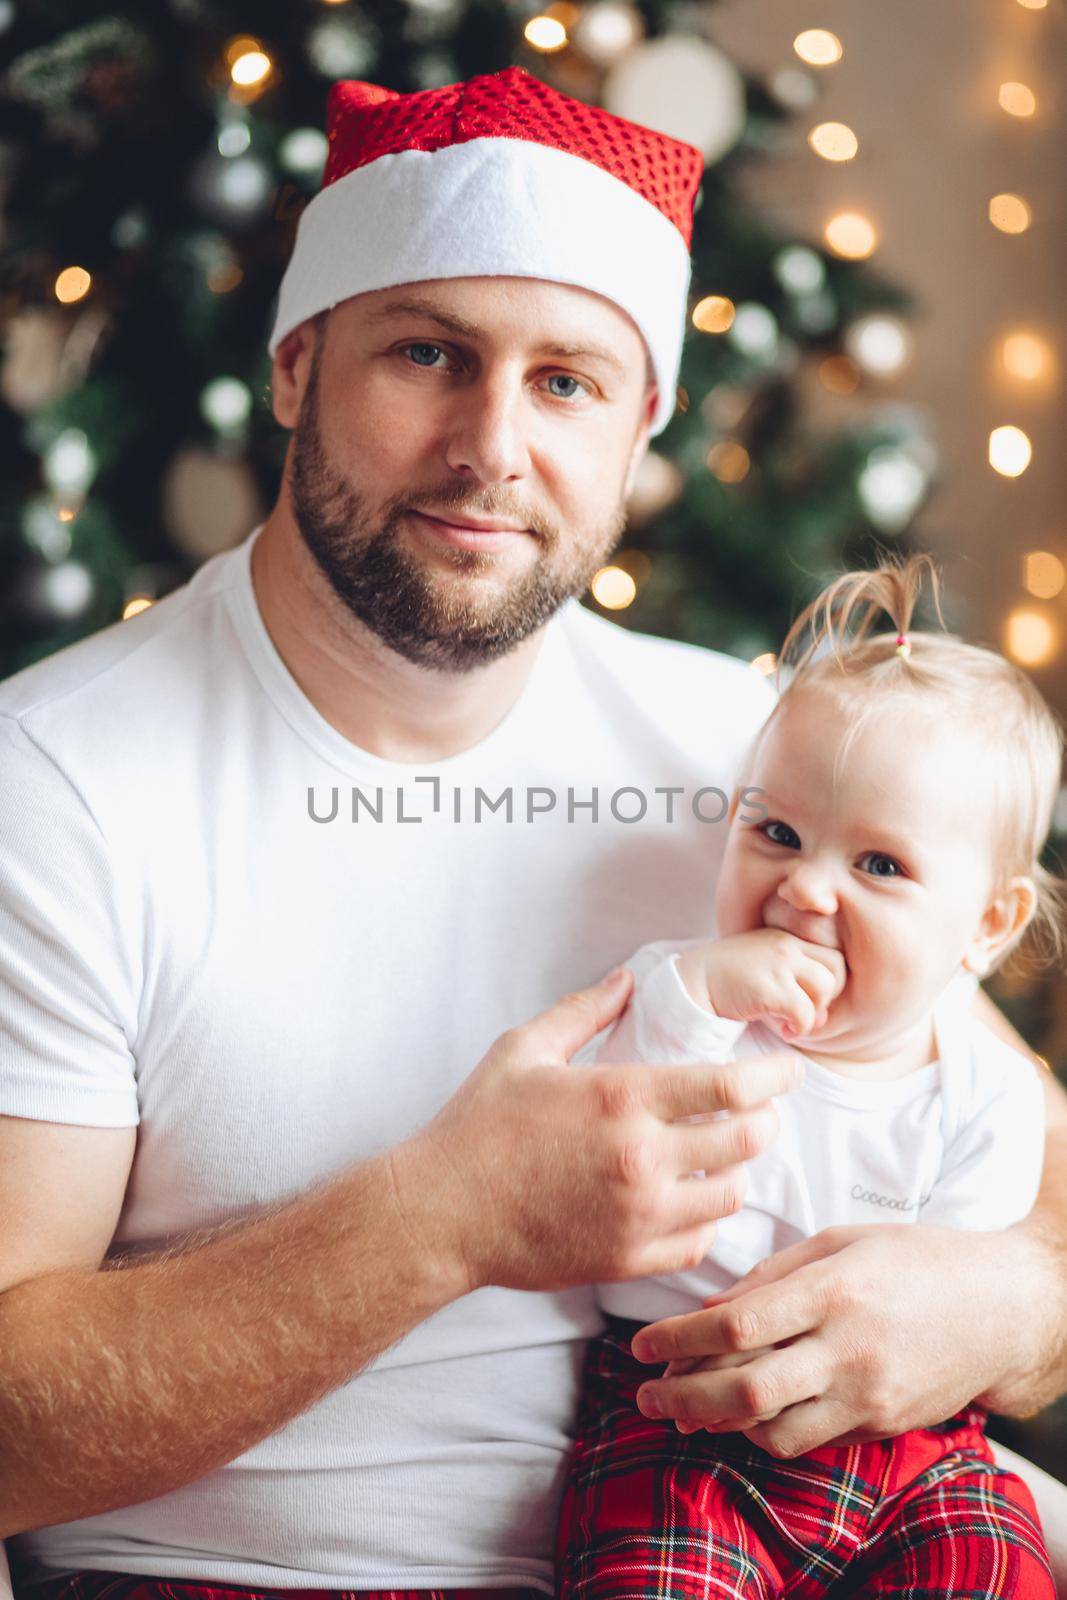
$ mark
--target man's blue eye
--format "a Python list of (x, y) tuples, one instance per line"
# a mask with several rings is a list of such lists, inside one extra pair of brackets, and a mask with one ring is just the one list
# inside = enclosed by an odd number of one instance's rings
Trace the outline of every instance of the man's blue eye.
[[(439, 355), (444, 353), (441, 348), (433, 344), (424, 343), (417, 343), (406, 346), (403, 353), (421, 350), (424, 351), (434, 351)], [(415, 365), (421, 365), (423, 364), (416, 360)]]
[[(588, 394), (588, 390), (585, 385), (575, 378), (569, 375), (563, 374), (557, 374), (548, 380), (550, 382), (560, 380), (567, 383), (576, 384)], [(566, 399), (575, 398), (568, 394), (567, 396), (556, 396), (557, 398)]]
[[(447, 356), (447, 352), (441, 347), (429, 342), (420, 341), (408, 344), (400, 348), (399, 354), (408, 358), (417, 366), (425, 370), (433, 370), (437, 356)], [(548, 381), (562, 381), (573, 385), (577, 384), (583, 395), (588, 397), (591, 392), (587, 384), (568, 374), (554, 374)], [(413, 352), (429, 351), (434, 353), (435, 360), (427, 363), (422, 362)], [(564, 395), (553, 394), (554, 398), (570, 401), (582, 397), (574, 394)]]

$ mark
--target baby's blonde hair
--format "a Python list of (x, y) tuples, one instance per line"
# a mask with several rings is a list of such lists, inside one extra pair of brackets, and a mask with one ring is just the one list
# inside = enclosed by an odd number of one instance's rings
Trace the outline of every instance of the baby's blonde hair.
[[(1060, 786), (1064, 744), (1063, 728), (1029, 677), (994, 650), (969, 643), (947, 632), (911, 631), (924, 579), (928, 578), (935, 611), (943, 629), (938, 571), (930, 555), (920, 554), (904, 559), (889, 558), (871, 570), (846, 572), (829, 584), (803, 611), (790, 628), (778, 656), (779, 685), (785, 668), (794, 669), (772, 716), (801, 690), (817, 687), (832, 691), (849, 712), (849, 724), (835, 763), (835, 774), (882, 695), (930, 697), (944, 714), (954, 717), (995, 760), (989, 761), (993, 798), (996, 893), (1005, 892), (1012, 877), (1025, 874), (1034, 882), (1037, 902), (1031, 924), (1004, 948), (990, 970), (1001, 964), (1025, 934), (1038, 962), (1062, 964), (1067, 950), (1064, 914), (1066, 881), (1047, 871), (1041, 863)], [(871, 634), (873, 622), (883, 612), (892, 619), (894, 632)], [(906, 649), (898, 648), (898, 636), (907, 636)]]

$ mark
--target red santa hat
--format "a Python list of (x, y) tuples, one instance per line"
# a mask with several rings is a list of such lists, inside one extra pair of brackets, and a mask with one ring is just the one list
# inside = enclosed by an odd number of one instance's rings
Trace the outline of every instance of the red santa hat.
[(630, 316), (645, 340), (660, 392), (651, 435), (662, 432), (674, 412), (689, 283), (693, 205), (704, 167), (697, 148), (560, 93), (518, 66), (439, 88), (405, 95), (361, 80), (334, 82), (327, 103), (328, 156), (322, 188), (301, 213), (294, 249), (281, 284), (269, 350), (272, 358), (285, 336), (307, 318), (351, 296), (408, 283), (452, 277), (514, 275), (578, 285), (608, 298)]

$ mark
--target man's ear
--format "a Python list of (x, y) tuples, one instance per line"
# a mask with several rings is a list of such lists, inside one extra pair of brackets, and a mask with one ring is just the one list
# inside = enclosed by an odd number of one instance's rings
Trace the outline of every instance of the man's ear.
[(963, 967), (981, 978), (989, 971), (1006, 948), (1015, 941), (1032, 919), (1037, 907), (1037, 894), (1033, 881), (1024, 875), (1012, 879), (1006, 890), (989, 904), (983, 913), (978, 931), (968, 946), (963, 958)]
[(311, 318), (301, 323), (287, 335), (277, 350), (272, 366), (271, 395), (272, 410), (276, 420), (284, 427), (292, 429), (296, 424), (310, 373), (316, 345), (318, 318)]

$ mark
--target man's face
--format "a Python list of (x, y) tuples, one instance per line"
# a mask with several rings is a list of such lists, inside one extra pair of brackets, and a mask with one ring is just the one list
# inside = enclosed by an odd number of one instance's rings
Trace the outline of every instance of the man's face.
[[(422, 666), (461, 673), (500, 657), (544, 624), (565, 600), (584, 591), (623, 533), (629, 474), (643, 452), (656, 391), (648, 385), (645, 345), (634, 323), (614, 304), (584, 289), (532, 279), (505, 277), (437, 280), (363, 294), (343, 302), (316, 326), (307, 322), (290, 337), (315, 342), (290, 446), (287, 483), (295, 522), (305, 543), (337, 595), (357, 618), (400, 655)], [(421, 509), (440, 519), (511, 525), (517, 531), (476, 542), (416, 513)]]

